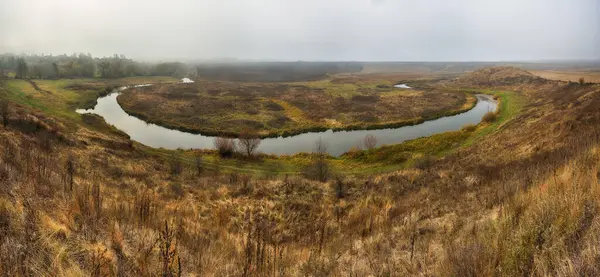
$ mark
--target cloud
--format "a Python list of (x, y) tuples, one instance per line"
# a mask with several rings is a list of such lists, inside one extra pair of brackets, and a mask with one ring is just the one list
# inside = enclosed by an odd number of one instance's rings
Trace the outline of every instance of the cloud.
[(111, 55), (116, 52), (139, 59), (196, 59), (222, 57), (250, 59), (305, 60), (495, 60), (583, 58), (600, 58), (600, 8), (597, 0), (395, 0), (305, 0), (301, 1), (285, 0), (172, 0), (168, 2), (152, 0), (83, 0), (26, 0), (14, 1), (0, 0), (0, 51), (51, 53), (91, 52), (96, 55)]

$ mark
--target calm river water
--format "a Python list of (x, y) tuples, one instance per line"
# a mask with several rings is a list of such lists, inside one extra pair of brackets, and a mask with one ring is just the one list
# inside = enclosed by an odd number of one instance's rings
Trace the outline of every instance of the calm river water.
[[(498, 103), (489, 95), (477, 94), (478, 102), (474, 108), (464, 113), (432, 120), (416, 125), (390, 129), (372, 130), (342, 131), (334, 132), (330, 130), (316, 133), (306, 133), (290, 137), (269, 138), (263, 139), (258, 149), (259, 152), (274, 154), (292, 154), (300, 152), (312, 152), (315, 145), (315, 141), (320, 138), (328, 145), (328, 151), (331, 155), (339, 156), (354, 146), (360, 145), (365, 135), (370, 134), (377, 136), (378, 145), (395, 144), (408, 140), (444, 132), (458, 130), (466, 124), (478, 124), (485, 113), (489, 111), (495, 111)], [(151, 147), (171, 149), (183, 148), (208, 149), (213, 147), (214, 137), (183, 132), (148, 123), (138, 118), (129, 115), (121, 108), (116, 99), (119, 94), (118, 91), (98, 99), (95, 109), (83, 110), (77, 110), (78, 113), (92, 113), (102, 116), (109, 123), (128, 134), (134, 140)]]

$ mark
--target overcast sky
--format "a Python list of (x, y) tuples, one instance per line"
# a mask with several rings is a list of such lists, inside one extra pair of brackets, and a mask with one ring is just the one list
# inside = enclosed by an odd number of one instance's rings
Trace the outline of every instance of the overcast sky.
[(600, 59), (600, 0), (168, 0), (0, 0), (0, 52), (50, 53), (57, 54), (79, 52), (89, 52), (96, 56), (123, 54), (129, 57), (148, 60), (230, 58), (262, 60), (343, 60), (366, 61), (478, 61), (558, 59)]

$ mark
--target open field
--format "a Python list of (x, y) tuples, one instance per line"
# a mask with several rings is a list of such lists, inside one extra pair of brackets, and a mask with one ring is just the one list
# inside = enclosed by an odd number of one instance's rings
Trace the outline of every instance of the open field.
[(594, 70), (578, 71), (566, 71), (544, 70), (538, 70), (530, 71), (534, 74), (543, 78), (554, 80), (574, 82), (579, 82), (579, 78), (584, 78), (585, 82), (600, 83), (600, 68)]
[(391, 86), (409, 76), (403, 75), (359, 75), (357, 76), (340, 76), (317, 81), (273, 84), (267, 83), (242, 83), (202, 81), (192, 84), (173, 84), (138, 88), (127, 90), (117, 99), (126, 112), (153, 123), (175, 129), (213, 135), (237, 136), (244, 128), (254, 130), (264, 137), (292, 135), (310, 131), (387, 128), (413, 124), (427, 120), (468, 110), (475, 104), (475, 98), (459, 91), (451, 92), (436, 89), (416, 90), (396, 89)]

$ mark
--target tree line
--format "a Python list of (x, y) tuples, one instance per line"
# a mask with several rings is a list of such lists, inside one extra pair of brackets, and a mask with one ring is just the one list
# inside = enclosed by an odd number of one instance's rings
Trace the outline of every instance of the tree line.
[(138, 62), (128, 58), (123, 55), (115, 55), (108, 57), (94, 57), (90, 54), (54, 55), (26, 55), (0, 54), (0, 77), (11, 77), (23, 79), (31, 78), (38, 79), (79, 78), (85, 77), (90, 78), (110, 78), (140, 76), (163, 76), (184, 77), (188, 75), (189, 68), (186, 64), (178, 62), (158, 63), (159, 64)]

